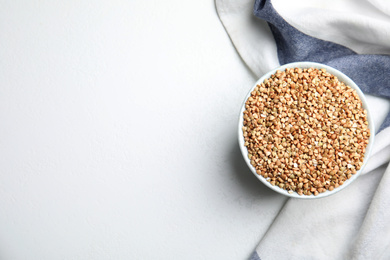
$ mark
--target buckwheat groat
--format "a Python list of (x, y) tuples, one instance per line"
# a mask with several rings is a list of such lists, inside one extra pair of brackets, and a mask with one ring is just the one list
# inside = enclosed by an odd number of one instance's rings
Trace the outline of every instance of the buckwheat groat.
[(278, 71), (255, 88), (246, 102), (244, 117), (243, 129), (245, 144), (248, 150), (248, 156), (257, 173), (267, 179), (272, 185), (276, 185), (290, 193), (296, 192), (300, 195), (317, 195), (327, 190), (332, 190), (341, 185), (361, 168), (366, 148), (370, 135), (367, 118), (367, 111), (363, 109), (361, 100), (355, 90), (341, 82), (333, 75), (325, 71), (313, 68), (305, 69), (294, 68)]

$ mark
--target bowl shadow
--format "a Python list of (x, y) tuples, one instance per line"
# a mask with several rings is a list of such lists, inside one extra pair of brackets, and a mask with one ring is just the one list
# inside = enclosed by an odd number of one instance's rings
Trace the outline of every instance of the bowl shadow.
[(234, 142), (231, 148), (230, 158), (230, 162), (233, 170), (233, 174), (232, 178), (240, 185), (240, 189), (244, 190), (243, 192), (247, 192), (250, 196), (269, 197), (278, 197), (283, 196), (265, 186), (260, 180), (258, 180), (247, 166), (241, 153), (238, 141)]

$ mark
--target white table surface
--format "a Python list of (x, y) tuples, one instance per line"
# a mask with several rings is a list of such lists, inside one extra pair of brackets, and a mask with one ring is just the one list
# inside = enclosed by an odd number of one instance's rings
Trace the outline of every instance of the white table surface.
[[(0, 255), (0, 259), (48, 259), (247, 259), (286, 199), (262, 185), (247, 168), (238, 149), (236, 133), (239, 109), (245, 95), (255, 80), (240, 59), (218, 19), (213, 0), (125, 1), (77, 1), (14, 0), (0, 2)], [(384, 118), (385, 112), (378, 111), (376, 116)]]

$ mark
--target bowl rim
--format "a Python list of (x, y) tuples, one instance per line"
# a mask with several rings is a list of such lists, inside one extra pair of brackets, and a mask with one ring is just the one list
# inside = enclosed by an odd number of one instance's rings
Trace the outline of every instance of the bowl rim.
[[(315, 62), (309, 62), (305, 61), (303, 62), (295, 62), (282, 65), (271, 70), (258, 79), (245, 97), (240, 110), (238, 126), (238, 140), (241, 153), (246, 163), (253, 174), (265, 185), (269, 188), (283, 195), (294, 198), (305, 199), (316, 199), (326, 197), (334, 194), (346, 188), (358, 178), (364, 169), (370, 156), (374, 142), (375, 132), (375, 128), (371, 113), (365, 96), (356, 83), (346, 75), (340, 71), (330, 66)], [(309, 68), (326, 69), (326, 71), (332, 74), (347, 85), (356, 90), (357, 93), (362, 102), (363, 108), (367, 110), (367, 116), (368, 126), (370, 130), (370, 135), (369, 142), (367, 145), (362, 166), (360, 170), (349, 179), (346, 180), (343, 184), (331, 191), (327, 190), (324, 192), (317, 195), (300, 195), (295, 192), (291, 193), (281, 188), (272, 185), (262, 176), (256, 173), (255, 168), (250, 163), (247, 149), (244, 145), (244, 140), (242, 128), (243, 126), (243, 113), (245, 110), (245, 104), (251, 93), (257, 85), (262, 83), (267, 78), (268, 78), (278, 70), (283, 71), (287, 68)]]

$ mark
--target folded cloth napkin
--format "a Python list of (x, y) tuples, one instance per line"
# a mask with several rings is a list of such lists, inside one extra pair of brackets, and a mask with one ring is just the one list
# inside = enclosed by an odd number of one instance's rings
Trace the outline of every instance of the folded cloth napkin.
[[(390, 2), (383, 0), (346, 0), (342, 1), (332, 0), (299, 0), (295, 1), (281, 0), (258, 0), (254, 2), (250, 0), (215, 0), (218, 14), (236, 49), (250, 70), (258, 77), (281, 64), (297, 61), (311, 61), (323, 63), (339, 69), (355, 81), (365, 93), (386, 98), (390, 98)], [(387, 115), (378, 132), (370, 159), (364, 170), (363, 175), (346, 189), (332, 196), (312, 201), (289, 199), (261, 239), (250, 259), (390, 259), (390, 115)]]

